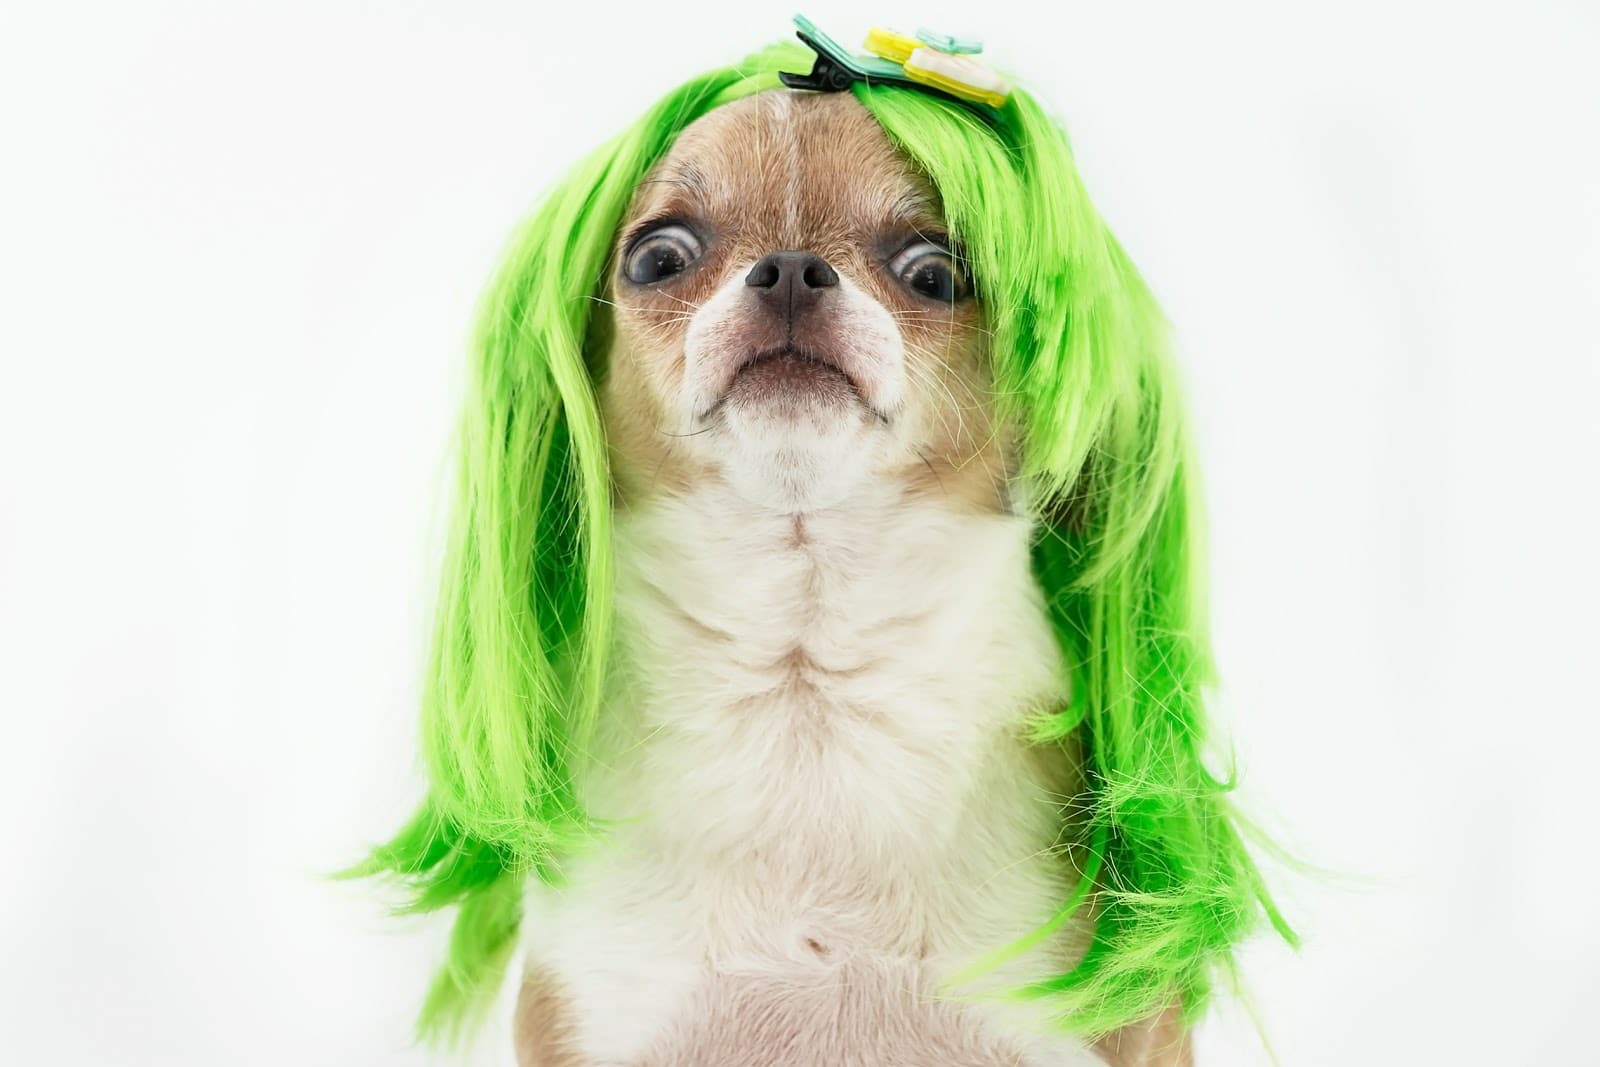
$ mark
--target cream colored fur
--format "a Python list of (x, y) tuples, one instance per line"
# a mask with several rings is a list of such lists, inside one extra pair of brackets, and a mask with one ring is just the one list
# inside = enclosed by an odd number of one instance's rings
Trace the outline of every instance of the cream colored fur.
[[(1048, 919), (1067, 893), (1056, 843), (1060, 778), (1016, 739), (1025, 712), (1062, 694), (1055, 648), (1026, 564), (1026, 525), (1007, 515), (963, 515), (886, 489), (800, 519), (747, 503), (727, 488), (708, 488), (619, 517), (619, 665), (600, 758), (585, 787), (593, 811), (614, 822), (603, 848), (575, 864), (565, 889), (536, 895), (530, 965), (559, 984), (573, 1008), (581, 1053), (595, 1064), (1090, 1063), (1078, 1044), (1032, 1035), (1026, 1019), (991, 1005), (964, 1005), (936, 1000), (942, 978)], [(809, 1058), (791, 1058), (771, 1033), (829, 1032), (844, 1027)], [(1035, 974), (1067, 964), (1071, 946), (1028, 958)], [(901, 1048), (879, 1047), (893, 1034), (905, 1035)], [(745, 1020), (718, 1030), (707, 1019)]]

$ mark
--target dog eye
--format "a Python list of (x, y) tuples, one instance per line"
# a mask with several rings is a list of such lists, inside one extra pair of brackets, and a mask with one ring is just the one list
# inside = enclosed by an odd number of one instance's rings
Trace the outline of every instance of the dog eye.
[(643, 285), (657, 283), (682, 273), (702, 254), (703, 248), (695, 234), (685, 226), (672, 224), (650, 231), (634, 243), (626, 258), (623, 273), (629, 281)]
[(908, 246), (891, 259), (889, 268), (907, 288), (927, 298), (946, 303), (951, 303), (966, 296), (970, 290), (970, 283), (956, 256), (946, 247), (933, 241), (921, 240)]

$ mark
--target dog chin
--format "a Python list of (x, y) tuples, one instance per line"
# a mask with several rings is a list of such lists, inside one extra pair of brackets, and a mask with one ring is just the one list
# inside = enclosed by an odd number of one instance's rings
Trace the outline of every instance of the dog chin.
[(739, 396), (738, 385), (721, 412), (723, 446), (720, 450), (726, 477), (740, 495), (759, 505), (789, 511), (806, 511), (837, 505), (871, 478), (881, 446), (882, 429), (852, 391), (847, 399), (807, 392)]

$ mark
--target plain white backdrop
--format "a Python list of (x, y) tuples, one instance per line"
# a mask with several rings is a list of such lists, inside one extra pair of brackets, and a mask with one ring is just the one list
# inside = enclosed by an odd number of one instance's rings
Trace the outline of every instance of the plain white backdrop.
[[(448, 451), (472, 303), (511, 227), (556, 175), (678, 80), (789, 33), (786, 4), (282, 3), (7, 4), (0, 18), (0, 1021), (0, 1062), (22, 1065), (385, 1065), (453, 1062), (410, 1046), (408, 1023), (445, 936), (441, 921), (387, 919), (371, 889), (321, 880), (405, 817), (421, 789), (412, 736)], [(1199, 1035), (1201, 1067), (1267, 1064), (1251, 1010), (1285, 1065), (1598, 1063), (1592, 1016), (1600, 1006), (1600, 878), (1596, 754), (1600, 749), (1596, 399), (1600, 392), (1600, 15), (1590, 3), (846, 3), (811, 0), (805, 12), (847, 42), (874, 22), (973, 31), (1067, 121), (1089, 188), (1168, 308), (1180, 341), (1210, 502), (1216, 644), (1225, 682), (1214, 703), (1243, 767), (1243, 803), (1290, 848), (1336, 875), (1277, 879), (1305, 949), (1258, 942), (1244, 956), (1251, 1003), (1224, 1002)], [(473, 1054), (477, 1064), (510, 1064), (502, 1025)]]

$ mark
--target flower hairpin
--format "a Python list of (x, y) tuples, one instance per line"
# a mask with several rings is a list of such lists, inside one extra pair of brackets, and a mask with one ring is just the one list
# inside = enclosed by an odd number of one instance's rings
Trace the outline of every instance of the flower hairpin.
[(887, 83), (913, 87), (995, 110), (1003, 106), (1011, 90), (1007, 81), (976, 57), (982, 50), (982, 42), (920, 30), (915, 38), (879, 27), (870, 30), (865, 43), (868, 54), (851, 53), (801, 15), (794, 16), (798, 37), (817, 54), (811, 72), (804, 74), (781, 72), (778, 77), (789, 88), (841, 92), (857, 81), (869, 84)]

